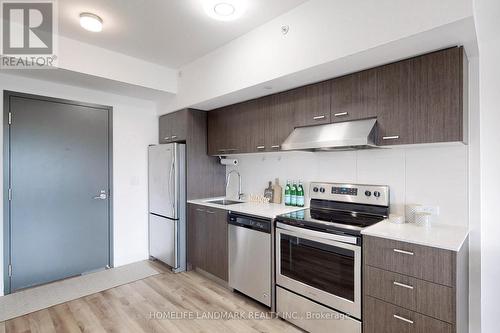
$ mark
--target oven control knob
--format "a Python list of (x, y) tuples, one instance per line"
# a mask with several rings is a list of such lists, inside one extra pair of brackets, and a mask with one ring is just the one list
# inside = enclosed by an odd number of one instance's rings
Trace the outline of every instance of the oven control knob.
[(371, 191), (367, 191), (369, 190), (365, 191), (365, 196), (370, 197), (372, 195)]
[(320, 192), (323, 193), (325, 193), (325, 188), (321, 187), (323, 188), (320, 188)]
[(375, 191), (374, 194), (375, 197), (378, 198), (379, 198), (381, 194), (379, 193), (381, 192)]
[(313, 192), (317, 193), (319, 191), (318, 187), (314, 187), (313, 190)]

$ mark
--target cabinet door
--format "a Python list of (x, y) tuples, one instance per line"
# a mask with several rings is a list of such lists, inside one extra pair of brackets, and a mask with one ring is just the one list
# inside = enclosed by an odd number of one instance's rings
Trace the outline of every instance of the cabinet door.
[(187, 204), (187, 227), (186, 231), (187, 239), (187, 264), (192, 266), (196, 266), (196, 226), (196, 210), (197, 206), (192, 204)]
[(161, 116), (159, 120), (159, 143), (168, 143), (172, 142), (185, 141), (187, 136), (187, 115), (188, 109), (179, 111)]
[(383, 145), (407, 144), (412, 143), (411, 134), (409, 128), (410, 96), (410, 61), (406, 60), (377, 68), (377, 90), (378, 94), (377, 105), (377, 118), (378, 126), (377, 145)]
[(331, 122), (338, 122), (376, 117), (377, 113), (377, 71), (373, 69), (364, 71), (344, 76), (331, 81)]
[(229, 110), (229, 106), (224, 108), (222, 108), (208, 112), (207, 127), (208, 125), (208, 139), (207, 137), (208, 145), (208, 155), (222, 155), (226, 152), (227, 148), (224, 146), (226, 142), (226, 119), (226, 110)]
[(207, 247), (207, 216), (205, 207), (196, 205), (189, 205), (188, 220), (188, 261), (191, 265), (205, 270), (207, 267), (207, 261), (206, 259), (207, 255), (206, 251)]
[(313, 125), (330, 123), (330, 81), (327, 81), (303, 87), (290, 91), (290, 95), (286, 95), (292, 99), (294, 110), (294, 127), (308, 126)]
[(169, 118), (168, 115), (164, 115), (159, 117), (159, 142), (160, 144), (167, 143), (170, 141), (170, 127), (171, 123)]
[(242, 138), (247, 146), (247, 152), (264, 152), (271, 148), (268, 143), (269, 127), (269, 109), (267, 103), (268, 99), (264, 98), (260, 98), (244, 103), (244, 113), (245, 115), (242, 120), (246, 129)]
[(250, 153), (258, 151), (256, 146), (263, 145), (259, 138), (262, 136), (262, 129), (258, 129), (262, 122), (261, 119), (261, 105), (262, 103), (260, 99), (256, 99), (240, 103), (235, 105), (234, 110), (232, 110), (232, 114), (228, 115), (229, 119), (229, 127), (230, 125), (228, 141), (233, 148), (233, 153)]
[(292, 102), (291, 104), (290, 92), (285, 92), (283, 93), (277, 94), (265, 97), (266, 119), (267, 128), (266, 141), (266, 151), (278, 151), (281, 149), (281, 145), (294, 129), (294, 110)]
[(170, 134), (172, 142), (185, 141), (187, 137), (187, 125), (188, 127), (187, 118), (187, 110), (181, 110), (183, 111), (178, 111), (168, 115), (171, 123), (170, 128)]
[(410, 76), (412, 97), (410, 107), (410, 114), (411, 134), (413, 138), (413, 143), (463, 141), (463, 91), (464, 53), (463, 48), (457, 47), (414, 58), (410, 63)]
[(218, 209), (208, 208), (206, 210), (206, 220), (208, 229), (205, 236), (207, 240), (207, 248), (205, 249), (206, 257), (206, 271), (216, 276), (225, 281), (228, 281), (228, 240), (227, 211)]

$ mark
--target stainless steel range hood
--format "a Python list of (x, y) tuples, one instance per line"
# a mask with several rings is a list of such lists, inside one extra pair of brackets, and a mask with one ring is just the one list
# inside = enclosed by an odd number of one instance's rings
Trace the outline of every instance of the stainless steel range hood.
[(377, 147), (374, 142), (376, 118), (362, 120), (350, 121), (305, 127), (294, 128), (294, 130), (284, 142), (281, 147), (282, 150), (296, 150), (317, 151), (365, 149)]

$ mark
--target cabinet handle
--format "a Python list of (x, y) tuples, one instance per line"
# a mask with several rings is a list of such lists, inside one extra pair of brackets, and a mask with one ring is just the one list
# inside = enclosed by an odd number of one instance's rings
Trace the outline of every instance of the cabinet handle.
[(415, 287), (405, 284), (394, 281), (393, 283), (396, 287), (397, 286), (413, 290), (414, 288)]
[(407, 255), (413, 256), (414, 254), (414, 252), (406, 251), (398, 249), (393, 249), (394, 252)]
[(257, 146), (256, 149), (260, 150), (265, 149), (265, 146)]
[(172, 140), (177, 138), (177, 136), (173, 135), (171, 137)]
[(399, 320), (403, 321), (407, 323), (412, 324), (415, 322), (411, 320), (400, 316), (395, 314), (394, 313), (393, 317)]
[(397, 136), (385, 136), (381, 139), (386, 140), (392, 140), (399, 139), (399, 135), (395, 135)]
[(231, 152), (236, 151), (238, 151), (238, 149), (234, 148), (230, 149), (226, 149), (225, 151)]
[(168, 141), (169, 139), (170, 141), (170, 137), (165, 137), (164, 140)]
[(280, 149), (280, 145), (275, 145), (271, 146), (271, 148), (276, 149)]
[(205, 210), (200, 208), (196, 208), (196, 211), (200, 212), (204, 212)]
[(215, 214), (215, 211), (206, 210), (208, 211), (205, 211), (209, 214)]
[(336, 117), (347, 116), (348, 114), (348, 112), (342, 112), (340, 113), (335, 113), (334, 116)]
[(326, 117), (325, 115), (321, 115), (319, 116), (315, 116), (314, 115), (313, 120), (321, 120), (326, 118)]

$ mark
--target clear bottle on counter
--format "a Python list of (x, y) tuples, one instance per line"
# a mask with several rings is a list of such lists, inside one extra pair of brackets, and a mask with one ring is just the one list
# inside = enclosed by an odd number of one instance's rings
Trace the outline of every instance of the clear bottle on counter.
[(300, 207), (304, 207), (305, 201), (304, 194), (304, 190), (303, 185), (301, 181), (299, 181), (297, 189), (297, 195), (296, 193), (297, 199), (297, 206)]
[(297, 206), (297, 185), (296, 181), (294, 181), (291, 186), (290, 194), (291, 198), (291, 206)]
[(286, 206), (290, 206), (291, 204), (291, 184), (290, 180), (287, 180), (285, 188), (285, 204)]

